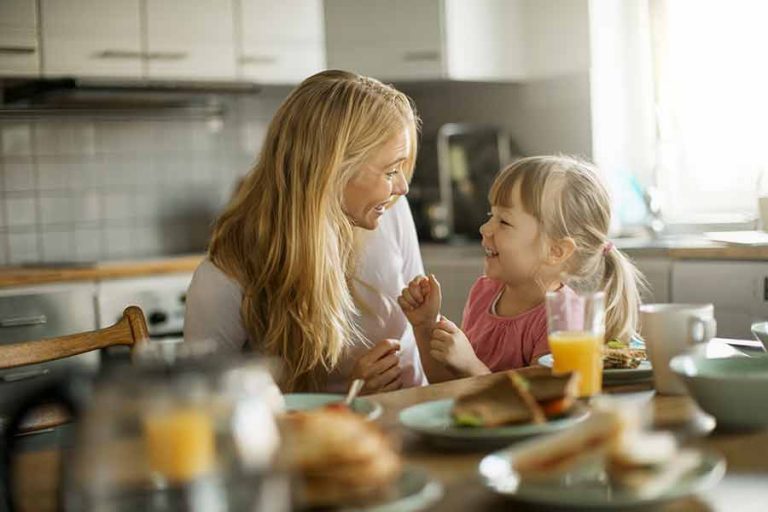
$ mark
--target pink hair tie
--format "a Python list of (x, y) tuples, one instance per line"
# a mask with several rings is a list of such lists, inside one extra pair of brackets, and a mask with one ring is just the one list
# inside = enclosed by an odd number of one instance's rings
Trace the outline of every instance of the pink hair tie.
[(604, 256), (608, 255), (613, 248), (614, 248), (614, 244), (610, 241), (606, 241), (606, 242), (603, 247), (603, 251), (602, 251)]

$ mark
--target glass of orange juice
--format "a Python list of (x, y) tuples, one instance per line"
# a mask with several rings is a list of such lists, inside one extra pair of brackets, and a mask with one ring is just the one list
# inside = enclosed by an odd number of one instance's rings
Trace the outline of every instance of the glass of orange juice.
[(584, 294), (578, 294), (566, 287), (559, 291), (547, 293), (546, 302), (548, 325), (548, 340), (553, 359), (553, 373), (576, 372), (579, 376), (579, 397), (589, 397), (602, 392), (602, 349), (604, 341), (605, 323), (604, 294), (600, 292)]

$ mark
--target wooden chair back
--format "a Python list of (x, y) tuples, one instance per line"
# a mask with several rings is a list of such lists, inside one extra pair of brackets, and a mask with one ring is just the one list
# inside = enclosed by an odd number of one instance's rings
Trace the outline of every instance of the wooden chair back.
[(132, 353), (148, 341), (149, 335), (144, 315), (141, 309), (136, 306), (129, 306), (124, 310), (122, 318), (115, 324), (107, 328), (40, 340), (22, 342), (4, 345), (0, 345), (0, 369), (7, 369), (31, 364), (47, 362), (115, 345), (126, 345), (131, 347)]

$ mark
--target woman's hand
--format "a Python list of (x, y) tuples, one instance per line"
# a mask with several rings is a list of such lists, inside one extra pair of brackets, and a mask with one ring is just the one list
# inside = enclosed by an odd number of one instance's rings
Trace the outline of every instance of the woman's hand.
[(442, 299), (440, 285), (432, 273), (429, 277), (419, 276), (410, 281), (407, 287), (402, 290), (401, 295), (398, 299), (398, 303), (409, 321), (413, 327), (428, 327), (433, 325), (438, 319)]
[(397, 353), (400, 348), (399, 340), (384, 339), (372, 347), (356, 361), (349, 379), (350, 384), (355, 378), (361, 378), (365, 380), (365, 384), (361, 393), (368, 394), (396, 390), (402, 388), (400, 361)]
[(464, 376), (482, 375), (490, 373), (489, 369), (480, 361), (465, 334), (452, 322), (444, 317), (441, 317), (440, 321), (435, 325), (430, 342), (430, 355), (437, 361), (445, 365), (454, 372)]

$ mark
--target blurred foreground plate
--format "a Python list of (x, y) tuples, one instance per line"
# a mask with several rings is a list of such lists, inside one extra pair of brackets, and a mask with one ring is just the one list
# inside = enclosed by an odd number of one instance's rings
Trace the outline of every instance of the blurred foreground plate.
[[(283, 395), (285, 402), (285, 407), (287, 411), (305, 411), (320, 408), (329, 404), (342, 402), (346, 396), (341, 394), (319, 393), (292, 393)], [(378, 402), (364, 398), (355, 398), (351, 405), (351, 410), (365, 417), (370, 420), (375, 420), (382, 414), (383, 408)]]
[(443, 497), (443, 485), (437, 480), (431, 476), (429, 472), (421, 467), (406, 465), (398, 479), (392, 484), (392, 488), (381, 501), (362, 506), (341, 508), (345, 512), (414, 512), (426, 509)]
[(454, 403), (453, 398), (422, 403), (406, 408), (400, 412), (399, 420), (402, 425), (420, 434), (431, 441), (444, 445), (470, 447), (502, 446), (523, 438), (554, 432), (568, 427), (586, 418), (589, 413), (587, 408), (581, 403), (576, 403), (569, 414), (561, 418), (551, 420), (543, 424), (535, 424), (531, 423), (496, 427), (472, 427), (456, 426), (451, 415), (451, 410)]
[(517, 448), (513, 447), (483, 457), (478, 470), (484, 485), (497, 493), (519, 501), (551, 507), (584, 509), (585, 510), (610, 509), (623, 510), (629, 508), (647, 507), (670, 501), (703, 491), (715, 485), (724, 475), (726, 466), (724, 458), (716, 452), (696, 450), (700, 456), (700, 462), (694, 469), (681, 478), (653, 496), (642, 496), (632, 491), (612, 483), (601, 469), (590, 475), (574, 472), (546, 482), (529, 482), (521, 481), (512, 466)]

